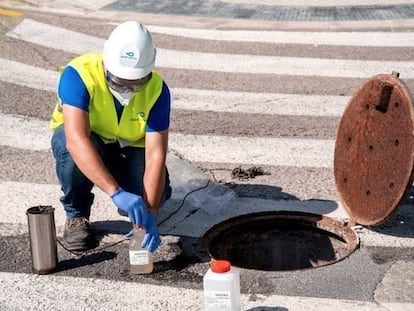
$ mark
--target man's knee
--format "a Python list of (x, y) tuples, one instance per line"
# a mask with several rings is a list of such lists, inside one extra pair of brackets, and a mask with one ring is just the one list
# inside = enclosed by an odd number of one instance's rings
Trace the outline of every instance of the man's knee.
[(58, 158), (60, 154), (66, 153), (66, 142), (63, 125), (61, 125), (54, 131), (52, 136), (51, 143), (52, 151), (55, 158)]

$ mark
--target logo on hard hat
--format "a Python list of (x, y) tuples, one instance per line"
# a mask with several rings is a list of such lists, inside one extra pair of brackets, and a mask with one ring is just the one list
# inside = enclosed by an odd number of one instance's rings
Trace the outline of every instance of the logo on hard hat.
[(120, 58), (120, 62), (122, 65), (129, 66), (133, 67), (134, 66), (138, 63), (139, 59), (139, 51), (133, 48), (129, 47), (125, 47), (122, 51), (121, 49)]
[(127, 52), (125, 52), (124, 55), (121, 55), (121, 59), (122, 58), (137, 59), (137, 57), (135, 57), (135, 53), (131, 51)]

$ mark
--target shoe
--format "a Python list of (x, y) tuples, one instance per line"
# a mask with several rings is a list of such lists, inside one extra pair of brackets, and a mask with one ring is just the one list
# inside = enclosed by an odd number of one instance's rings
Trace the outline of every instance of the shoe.
[(129, 217), (127, 213), (123, 210), (118, 208), (117, 210), (119, 215), (126, 217)]
[(97, 246), (98, 242), (93, 233), (91, 232), (89, 220), (85, 217), (78, 217), (80, 218), (67, 219), (63, 235), (63, 244), (67, 250), (72, 251), (82, 251), (94, 248)]

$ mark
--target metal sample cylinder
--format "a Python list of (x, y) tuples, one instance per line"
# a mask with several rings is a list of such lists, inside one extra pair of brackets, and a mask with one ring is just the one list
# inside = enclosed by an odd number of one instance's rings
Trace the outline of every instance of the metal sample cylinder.
[(56, 232), (54, 216), (54, 209), (50, 206), (36, 206), (28, 209), (26, 213), (28, 220), (32, 266), (33, 273), (40, 274), (47, 274), (53, 272), (56, 268), (58, 259), (57, 256), (57, 249)]

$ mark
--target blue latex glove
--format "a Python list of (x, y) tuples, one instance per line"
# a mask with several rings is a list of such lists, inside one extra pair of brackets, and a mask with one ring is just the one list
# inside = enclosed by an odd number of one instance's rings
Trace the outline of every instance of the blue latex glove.
[(110, 196), (114, 204), (120, 209), (126, 212), (132, 223), (143, 227), (148, 220), (148, 212), (144, 202), (141, 196), (131, 193), (125, 191), (121, 188), (120, 188)]
[(155, 216), (150, 212), (148, 214), (147, 224), (146, 222), (145, 227), (146, 233), (145, 235), (142, 242), (141, 247), (145, 248), (146, 247), (147, 247), (149, 251), (153, 252), (157, 249), (161, 242), (157, 226), (157, 221)]

